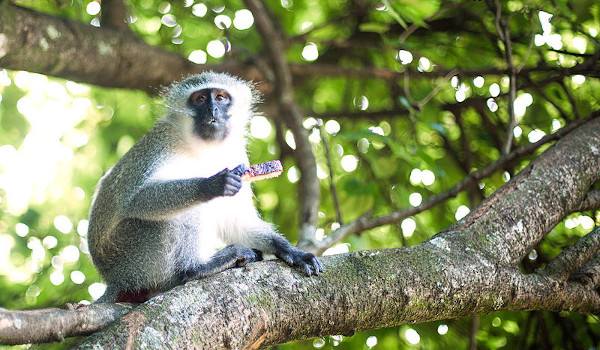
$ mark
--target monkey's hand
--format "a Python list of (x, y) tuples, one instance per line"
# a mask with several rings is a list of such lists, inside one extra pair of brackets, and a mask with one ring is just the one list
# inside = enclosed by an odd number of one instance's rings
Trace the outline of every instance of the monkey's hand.
[(305, 252), (297, 248), (293, 248), (282, 253), (277, 254), (277, 257), (284, 261), (291, 266), (298, 267), (304, 271), (308, 276), (317, 275), (325, 270), (320, 261), (311, 253)]
[(209, 178), (210, 185), (210, 189), (212, 193), (215, 197), (224, 196), (232, 196), (238, 193), (242, 186), (242, 182), (241, 175), (238, 169), (240, 165), (232, 170), (227, 169), (227, 168), (214, 175)]

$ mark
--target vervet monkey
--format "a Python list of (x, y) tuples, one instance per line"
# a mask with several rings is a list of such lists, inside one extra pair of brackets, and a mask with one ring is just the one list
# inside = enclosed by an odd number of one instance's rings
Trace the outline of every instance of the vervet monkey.
[(249, 183), (242, 181), (241, 176), (249, 162), (246, 147), (247, 124), (253, 115), (257, 96), (250, 83), (224, 73), (204, 72), (174, 84), (165, 91), (166, 115), (100, 179), (92, 205), (89, 222), (88, 242), (93, 261), (106, 281), (107, 290), (99, 302), (142, 302), (155, 294), (192, 279), (200, 278), (262, 259), (262, 253), (273, 254), (290, 265), (300, 268), (308, 275), (318, 275), (324, 268), (316, 257), (293, 246), (268, 223), (261, 219), (254, 204), (252, 190)]

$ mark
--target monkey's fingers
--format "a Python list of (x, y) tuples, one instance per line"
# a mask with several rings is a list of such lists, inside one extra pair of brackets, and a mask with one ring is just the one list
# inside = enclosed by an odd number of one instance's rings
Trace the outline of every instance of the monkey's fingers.
[(249, 168), (245, 165), (243, 164), (239, 164), (239, 165), (232, 169), (231, 172), (241, 177)]
[(313, 256), (311, 260), (311, 264), (317, 275), (325, 271), (324, 267), (320, 261), (317, 257)]
[(239, 191), (239, 187), (232, 186), (230, 185), (226, 185), (224, 189), (223, 194), (225, 196), (232, 196), (238, 193)]

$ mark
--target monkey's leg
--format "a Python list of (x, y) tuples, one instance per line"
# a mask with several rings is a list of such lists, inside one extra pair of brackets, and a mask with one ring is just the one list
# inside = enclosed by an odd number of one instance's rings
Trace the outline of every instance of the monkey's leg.
[(260, 251), (235, 244), (227, 246), (213, 255), (207, 263), (199, 263), (192, 267), (179, 273), (181, 281), (184, 282), (195, 279), (202, 278), (218, 273), (231, 268), (244, 266), (249, 263), (262, 260), (262, 254)]
[(295, 247), (284, 237), (273, 229), (270, 225), (265, 223), (265, 227), (261, 229), (248, 231), (246, 235), (243, 235), (243, 241), (239, 243), (261, 251), (268, 254), (272, 254), (284, 261), (291, 266), (297, 267), (304, 271), (308, 276), (317, 275), (325, 270), (320, 261), (311, 253), (303, 251)]
[(129, 202), (121, 209), (123, 217), (135, 218), (145, 220), (165, 220), (169, 219), (184, 209), (201, 202), (205, 202), (214, 198), (222, 196), (233, 196), (239, 191), (242, 185), (241, 177), (236, 170), (223, 169), (224, 170), (208, 178), (195, 178), (164, 181), (155, 181), (148, 183), (141, 187)]

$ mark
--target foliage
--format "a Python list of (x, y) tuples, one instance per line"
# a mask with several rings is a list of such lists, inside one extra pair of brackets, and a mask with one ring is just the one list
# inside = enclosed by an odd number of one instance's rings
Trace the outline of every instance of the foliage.
[[(435, 78), (421, 78), (419, 73), (453, 69), (472, 70), (506, 67), (494, 24), (494, 16), (483, 1), (393, 1), (354, 7), (361, 1), (280, 0), (267, 3), (289, 39), (288, 60), (309, 65), (316, 44), (318, 62), (350, 67), (369, 65), (400, 71), (411, 71), (410, 78), (395, 81), (308, 76), (296, 85), (295, 98), (306, 112), (305, 127), (311, 130), (311, 139), (317, 158), (322, 195), (319, 217), (319, 235), (325, 235), (339, 226), (329, 188), (329, 170), (322, 139), (326, 138), (332, 153), (331, 163), (343, 218), (346, 223), (370, 209), (377, 215), (415, 205), (461, 180), (467, 171), (485, 166), (501, 155), (495, 137), (503, 141), (508, 120), (507, 105), (508, 77), (503, 75), (464, 75), (457, 73)], [(140, 92), (101, 88), (25, 72), (0, 70), (0, 291), (0, 306), (13, 309), (36, 308), (92, 299), (103, 287), (86, 248), (86, 219), (96, 180), (146, 132), (163, 109), (159, 98)], [(262, 43), (254, 28), (244, 29), (241, 1), (191, 1), (131, 0), (132, 30), (148, 43), (173, 51), (201, 64), (250, 58), (260, 52)], [(562, 68), (574, 67), (599, 49), (600, 4), (593, 1), (508, 1), (502, 10), (509, 17), (515, 66)], [(517, 94), (519, 129), (515, 133), (517, 145), (527, 144), (600, 107), (599, 79), (577, 74), (537, 85), (550, 75), (532, 71)], [(476, 336), (480, 348), (590, 348), (599, 343), (600, 327), (596, 317), (574, 314), (504, 312), (482, 316)], [(388, 349), (420, 347), (429, 349), (466, 348), (470, 335), (470, 319), (463, 319), (363, 332), (283, 345), (278, 348)], [(415, 245), (454, 223), (478, 203), (472, 190), (396, 225), (373, 229), (331, 248), (326, 254), (358, 250)], [(290, 238), (296, 239), (297, 207), (295, 188), (299, 173), (291, 157), (284, 158), (284, 176), (255, 184), (257, 203), (266, 219), (278, 225)], [(523, 265), (524, 270), (540, 265), (600, 223), (598, 212), (575, 213), (552, 231)], [(272, 114), (269, 119), (254, 118), (250, 127), (250, 155), (254, 163), (280, 157), (282, 150), (293, 144), (285, 129), (281, 136), (288, 144), (278, 144)], [(98, 24), (97, 7), (86, 0), (41, 2), (21, 0), (18, 4), (57, 16)], [(493, 193), (514, 173), (526, 165), (525, 161), (480, 182), (479, 188), (484, 196)], [(397, 113), (385, 118), (327, 117), (334, 112), (368, 112), (394, 109)], [(223, 15), (234, 22), (228, 30), (218, 28)], [(232, 49), (220, 58), (223, 42)], [(483, 114), (472, 101), (483, 100)], [(551, 21), (545, 20), (541, 10), (553, 15)], [(502, 95), (495, 99), (493, 89), (498, 86)], [(405, 36), (404, 31), (412, 26), (413, 34)], [(453, 105), (459, 113), (450, 112)]]

